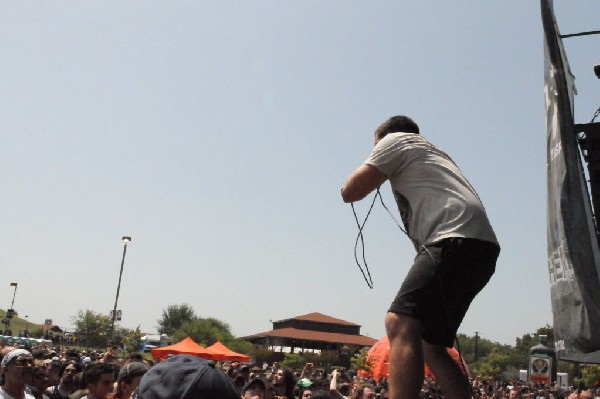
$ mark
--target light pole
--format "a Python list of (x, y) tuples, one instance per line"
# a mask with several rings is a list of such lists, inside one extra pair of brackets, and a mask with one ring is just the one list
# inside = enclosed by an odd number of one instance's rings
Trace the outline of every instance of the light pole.
[(10, 329), (10, 322), (14, 315), (14, 302), (15, 300), (18, 283), (14, 282), (13, 282), (9, 284), (11, 285), (9, 286), (14, 287), (14, 289), (13, 296), (10, 309), (7, 310), (6, 317), (6, 321), (5, 325), (6, 325), (5, 331), (5, 335), (9, 335)]
[(29, 324), (28, 315), (25, 315), (26, 322), (25, 337), (29, 338)]
[(116, 316), (117, 306), (119, 295), (122, 275), (127, 247), (127, 244), (131, 241), (131, 237), (127, 236), (122, 236), (122, 240), (124, 244), (122, 259), (120, 270), (118, 283), (114, 306), (112, 316), (111, 326), (110, 333), (110, 338), (112, 342), (114, 335), (114, 327)]

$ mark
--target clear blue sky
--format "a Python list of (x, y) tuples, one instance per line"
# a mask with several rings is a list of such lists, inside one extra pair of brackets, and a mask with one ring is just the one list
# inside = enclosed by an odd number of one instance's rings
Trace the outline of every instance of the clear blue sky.
[[(15, 2), (4, 5), (0, 49), (0, 92), (2, 211), (0, 250), (0, 308), (9, 308), (13, 292), (9, 282), (19, 282), (14, 309), (36, 323), (48, 318), (68, 329), (77, 310), (88, 309), (107, 314), (113, 307), (122, 252), (121, 235), (134, 238), (128, 249), (118, 307), (124, 311), (122, 325), (152, 333), (165, 306), (189, 302), (200, 316), (222, 318), (240, 336), (270, 330), (270, 321), (317, 311), (362, 325), (362, 333), (378, 338), (384, 335), (383, 317), (414, 257), (414, 249), (381, 207), (376, 208), (365, 232), (367, 256), (376, 288), (369, 290), (354, 263), (353, 246), (357, 231), (350, 207), (342, 203), (339, 192), (347, 176), (365, 160), (372, 146), (372, 133), (381, 121), (394, 114), (409, 114), (421, 125), (422, 134), (453, 156), (482, 197), (503, 248), (495, 277), (474, 303), (459, 332), (505, 343), (552, 322), (546, 257), (546, 150), (543, 78), (543, 42), (539, 1), (495, 1), (421, 2), (293, 1), (93, 1)], [(577, 122), (588, 122), (598, 106), (598, 81), (594, 75), (599, 36), (566, 40), (567, 50), (578, 85)], [(557, 2), (556, 13), (562, 33), (599, 29), (600, 1)], [(383, 189), (387, 205), (395, 209), (387, 184)], [(363, 216), (368, 204), (364, 201), (356, 207)]]

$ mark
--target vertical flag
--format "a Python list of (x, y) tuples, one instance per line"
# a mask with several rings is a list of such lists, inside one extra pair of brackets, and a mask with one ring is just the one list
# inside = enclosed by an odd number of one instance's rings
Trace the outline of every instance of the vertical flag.
[(573, 97), (575, 93), (574, 77), (571, 73), (554, 15), (552, 0), (541, 0), (541, 10), (544, 33), (544, 67), (547, 131), (547, 219), (548, 265), (557, 357), (565, 360), (595, 363), (600, 362), (600, 282), (600, 253), (593, 220), (589, 195), (577, 144), (573, 113)]

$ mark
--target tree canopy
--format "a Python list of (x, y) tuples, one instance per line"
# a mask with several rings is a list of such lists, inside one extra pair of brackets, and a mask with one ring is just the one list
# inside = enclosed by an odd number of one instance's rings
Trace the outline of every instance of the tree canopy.
[(158, 321), (158, 332), (161, 334), (173, 335), (177, 330), (181, 328), (184, 323), (189, 322), (197, 318), (193, 308), (188, 304), (184, 303), (180, 305), (169, 305), (167, 309), (163, 309), (162, 315)]
[(88, 309), (87, 311), (79, 310), (78, 314), (72, 318), (72, 322), (75, 328), (79, 341), (79, 345), (90, 347), (105, 347), (107, 344), (109, 339), (108, 334), (111, 324), (111, 319), (109, 316), (100, 314)]

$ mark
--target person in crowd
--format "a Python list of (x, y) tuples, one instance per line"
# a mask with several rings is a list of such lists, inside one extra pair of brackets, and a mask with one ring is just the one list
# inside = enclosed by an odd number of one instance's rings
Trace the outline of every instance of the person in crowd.
[(47, 397), (44, 393), (48, 386), (47, 371), (45, 365), (39, 365), (34, 367), (31, 379), (26, 388), (31, 395), (38, 399), (47, 399)]
[(233, 380), (236, 387), (240, 393), (241, 393), (244, 386), (245, 386), (246, 382), (243, 376), (241, 375), (237, 375)]
[(314, 364), (309, 362), (305, 364), (299, 377), (300, 379), (313, 377), (312, 376), (312, 370), (314, 366)]
[(334, 399), (347, 399), (348, 393), (348, 387), (346, 384), (344, 393), (343, 394), (340, 389), (341, 384), (339, 382), (340, 377), (340, 373), (338, 369), (334, 369), (332, 372), (329, 387), (330, 396)]
[(312, 399), (313, 391), (314, 390), (310, 387), (305, 387), (307, 388), (302, 388), (298, 397), (300, 399)]
[(84, 398), (87, 399), (105, 399), (113, 392), (114, 384), (114, 375), (115, 371), (113, 365), (109, 363), (98, 363), (89, 367), (84, 373), (84, 378), (88, 393)]
[(115, 399), (129, 399), (138, 387), (142, 377), (150, 369), (145, 363), (134, 361), (126, 364), (121, 368), (118, 375)]
[(272, 380), (266, 377), (263, 381), (265, 382), (265, 399), (275, 399), (279, 396), (277, 391), (273, 384)]
[(354, 391), (352, 395), (352, 399), (375, 399), (376, 397), (376, 393), (374, 388), (370, 385), (359, 385)]
[(59, 375), (59, 381), (53, 385), (49, 386), (45, 394), (51, 399), (68, 399), (69, 395), (76, 391), (78, 388), (74, 376), (83, 370), (77, 362), (69, 361), (62, 365)]
[(48, 386), (53, 386), (59, 383), (62, 365), (58, 357), (55, 356), (45, 361), (47, 374)]
[(242, 365), (239, 369), (237, 376), (242, 376), (244, 379), (244, 384), (248, 382), (250, 379), (250, 375), (251, 371), (249, 366), (247, 365)]
[(291, 370), (287, 368), (280, 369), (279, 368), (277, 372), (273, 374), (273, 385), (277, 391), (280, 397), (285, 397), (288, 399), (295, 399), (294, 392), (295, 387), (296, 383), (295, 378)]
[(324, 390), (314, 390), (313, 392), (312, 390), (311, 397), (313, 399), (330, 399), (330, 395), (328, 391)]
[(266, 385), (264, 381), (260, 378), (256, 378), (251, 380), (243, 387), (242, 392), (242, 399), (264, 399), (265, 397)]
[(24, 349), (13, 349), (4, 356), (0, 364), (2, 377), (3, 381), (0, 387), (0, 398), (5, 399), (35, 399), (32, 395), (28, 394), (25, 389), (27, 384), (31, 381), (33, 370), (34, 361), (30, 352)]
[(137, 394), (137, 399), (179, 399), (200, 398), (223, 399), (240, 399), (240, 395), (231, 378), (213, 362), (189, 355), (176, 355), (154, 366), (142, 377)]

